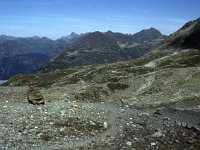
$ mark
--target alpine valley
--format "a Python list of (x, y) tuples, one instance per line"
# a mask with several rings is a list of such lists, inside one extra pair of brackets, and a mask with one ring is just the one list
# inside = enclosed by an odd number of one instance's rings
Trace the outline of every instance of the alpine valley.
[[(200, 149), (200, 47), (200, 18), (189, 22), (174, 33), (168, 36), (163, 35), (157, 30), (153, 28), (143, 30), (135, 34), (129, 35), (110, 31), (106, 32), (93, 32), (80, 35), (70, 42), (66, 42), (64, 37), (64, 44), (55, 48), (54, 44), (58, 42), (43, 38), (30, 38), (39, 42), (47, 41), (49, 47), (40, 51), (34, 51), (38, 53), (31, 54), (31, 59), (25, 59), (27, 54), (20, 48), (16, 48), (19, 46), (18, 40), (31, 40), (25, 39), (9, 37), (9, 40), (0, 43), (0, 50), (1, 56), (6, 56), (6, 52), (9, 52), (9, 58), (1, 58), (1, 65), (14, 59), (14, 62), (21, 58), (25, 64), (45, 63), (39, 67), (35, 67), (37, 72), (30, 74), (14, 76), (0, 86), (0, 127), (0, 148), (11, 149), (81, 149), (85, 150), (90, 149), (103, 149), (107, 150), (126, 149), (140, 150), (143, 149), (195, 149)], [(32, 105), (27, 102), (27, 91), (30, 87), (37, 87), (40, 91), (45, 101), (45, 105)], [(1, 47), (7, 42), (11, 42), (15, 47), (15, 54), (9, 51), (3, 51)], [(33, 53), (34, 46), (44, 44), (35, 44), (31, 41), (28, 45), (32, 48), (29, 52)], [(6, 46), (11, 48), (11, 43)]]

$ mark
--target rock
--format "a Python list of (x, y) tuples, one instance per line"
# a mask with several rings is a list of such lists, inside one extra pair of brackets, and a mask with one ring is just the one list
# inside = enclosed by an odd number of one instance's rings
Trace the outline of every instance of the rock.
[(163, 120), (166, 121), (170, 121), (170, 118), (168, 117), (163, 117)]
[(129, 141), (125, 143), (129, 146), (133, 145), (132, 144), (132, 142), (129, 142)]
[(62, 132), (66, 130), (66, 129), (67, 128), (63, 127), (61, 128), (60, 129), (61, 133)]
[(44, 104), (44, 102), (45, 104), (44, 99), (41, 93), (39, 88), (37, 87), (30, 87), (27, 92), (27, 96), (28, 102), (35, 105), (36, 104)]
[(200, 132), (200, 128), (196, 127), (197, 126), (192, 126), (192, 130), (195, 132)]
[(191, 129), (193, 129), (193, 126), (189, 123), (185, 122), (181, 122), (180, 125), (182, 128)]
[(42, 133), (37, 134), (38, 137), (40, 137), (44, 134)]
[(186, 128), (187, 127), (187, 123), (185, 122), (181, 122), (181, 126), (182, 128)]
[(125, 109), (120, 109), (120, 112), (124, 113), (125, 111)]
[(138, 117), (144, 117), (149, 118), (149, 116), (150, 118), (149, 113), (145, 112), (137, 114), (140, 116)]
[(186, 128), (188, 129), (192, 129), (192, 125), (189, 123), (188, 123)]
[(152, 141), (151, 146), (155, 146), (157, 144), (153, 142)]
[(64, 116), (66, 112), (65, 110), (60, 110), (61, 117), (62, 116)]
[(106, 130), (108, 128), (108, 124), (109, 123), (105, 122), (104, 121), (103, 126)]
[(129, 100), (127, 99), (120, 99), (120, 102), (124, 105), (128, 105), (129, 104)]
[(189, 137), (187, 142), (190, 144), (191, 144), (195, 141), (193, 139)]
[(180, 141), (179, 140), (175, 140), (176, 143), (180, 143)]
[(158, 138), (164, 136), (161, 132), (162, 131), (158, 131), (154, 133), (153, 132), (152, 137), (157, 137)]
[(162, 115), (162, 110), (160, 109), (158, 109), (152, 114), (157, 115)]
[(96, 126), (96, 123), (93, 121), (89, 121), (89, 124), (92, 126)]
[(187, 129), (192, 130), (195, 132), (200, 132), (200, 129), (198, 127), (194, 126), (189, 123), (185, 122), (181, 122), (179, 125), (183, 128)]
[(143, 127), (147, 127), (147, 124), (144, 122), (137, 122), (135, 123)]

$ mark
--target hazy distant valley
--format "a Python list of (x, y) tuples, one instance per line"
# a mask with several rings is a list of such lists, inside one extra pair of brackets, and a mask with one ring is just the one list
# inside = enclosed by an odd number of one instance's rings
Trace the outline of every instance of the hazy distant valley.
[(71, 33), (71, 35), (56, 40), (52, 40), (46, 37), (36, 37), (38, 36), (24, 38), (1, 35), (0, 38), (0, 79), (7, 79), (12, 76), (19, 74), (28, 74), (32, 73), (36, 71), (40, 68), (41, 64), (45, 63), (52, 57), (56, 54), (63, 50), (69, 43), (76, 39), (80, 35), (74, 34), (76, 33)]
[[(200, 30), (200, 19), (198, 19), (187, 23), (176, 32), (168, 36), (163, 35), (157, 30), (152, 28), (130, 35), (119, 33), (115, 33), (111, 31), (105, 32), (93, 32), (75, 36), (71, 38), (62, 38), (55, 41), (45, 38), (37, 38), (39, 37), (25, 39), (3, 36), (0, 37), (0, 78), (5, 79), (12, 76), (7, 82), (0, 86), (1, 111), (0, 120), (0, 149), (94, 149), (134, 149), (138, 150), (143, 149), (200, 149)], [(40, 89), (45, 101), (45, 105), (33, 105), (28, 103), (27, 98), (27, 91), (31, 85)], [(26, 74), (14, 76), (16, 74)]]

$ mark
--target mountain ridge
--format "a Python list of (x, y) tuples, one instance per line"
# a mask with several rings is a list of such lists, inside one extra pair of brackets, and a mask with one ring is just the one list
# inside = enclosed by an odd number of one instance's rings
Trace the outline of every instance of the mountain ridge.
[(178, 30), (174, 33), (170, 35), (164, 40), (165, 44), (159, 49), (163, 48), (172, 47), (176, 48), (176, 47), (180, 49), (180, 48), (183, 49), (189, 48), (200, 49), (200, 41), (197, 39), (200, 39), (200, 18), (197, 19), (192, 21), (187, 22)]
[[(69, 37), (71, 38), (53, 40), (49, 38), (45, 37), (40, 37), (36, 36), (30, 37), (18, 37), (2, 35), (0, 37), (0, 79), (7, 79), (12, 76), (14, 75), (27, 73), (31, 73), (37, 70), (41, 64), (45, 62), (51, 58), (54, 55), (61, 51), (66, 47), (68, 43), (74, 40), (73, 37)], [(22, 63), (25, 62), (22, 58), (24, 58), (27, 62), (29, 59), (32, 63)], [(71, 35), (75, 36), (75, 32)], [(16, 68), (20, 68), (17, 72)], [(26, 70), (20, 69), (24, 67), (24, 68)], [(37, 60), (37, 57), (34, 56), (39, 56)], [(77, 37), (79, 35), (76, 35), (76, 39)], [(14, 65), (17, 64), (16, 66)]]
[[(139, 32), (133, 35), (129, 35), (121, 33), (115, 33), (111, 31), (105, 32), (101, 32), (97, 31), (89, 33), (84, 34), (79, 38), (73, 42), (69, 44), (65, 50), (53, 58), (39, 70), (46, 71), (50, 71), (56, 69), (66, 68), (72, 66), (77, 66), (98, 64), (121, 61), (138, 58), (147, 52), (157, 44), (165, 37), (156, 29), (151, 28), (146, 30)], [(140, 34), (143, 38), (139, 39), (138, 38)]]

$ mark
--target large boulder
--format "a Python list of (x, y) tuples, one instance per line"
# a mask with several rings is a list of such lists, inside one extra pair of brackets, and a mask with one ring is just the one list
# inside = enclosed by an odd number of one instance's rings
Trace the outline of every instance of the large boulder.
[(27, 92), (27, 96), (28, 102), (35, 105), (36, 104), (44, 104), (44, 102), (45, 104), (44, 99), (41, 93), (39, 88), (37, 87), (30, 87)]

